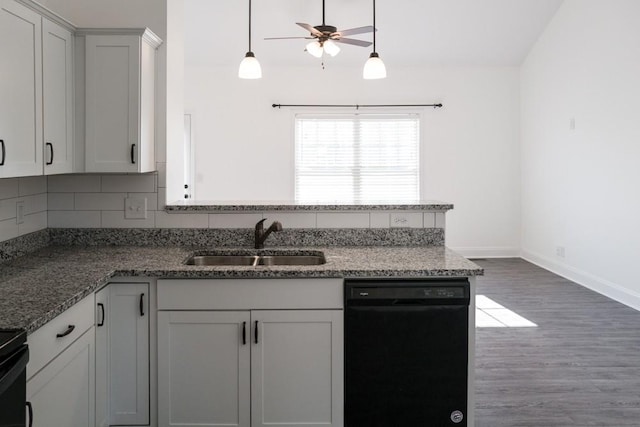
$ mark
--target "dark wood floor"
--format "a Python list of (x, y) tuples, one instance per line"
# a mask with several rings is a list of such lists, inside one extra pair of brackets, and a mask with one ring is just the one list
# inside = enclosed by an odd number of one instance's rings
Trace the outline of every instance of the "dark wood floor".
[(474, 261), (485, 269), (485, 276), (478, 279), (477, 293), (485, 295), (537, 324), (538, 328), (478, 328), (476, 348), (476, 427), (521, 426), (561, 427), (566, 426), (640, 426), (640, 312), (636, 311), (520, 259), (489, 259)]

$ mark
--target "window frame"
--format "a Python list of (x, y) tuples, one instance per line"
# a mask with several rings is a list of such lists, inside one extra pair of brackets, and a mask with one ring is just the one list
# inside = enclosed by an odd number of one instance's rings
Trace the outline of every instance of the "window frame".
[[(368, 108), (360, 110), (352, 108), (332, 107), (330, 108), (299, 108), (291, 110), (290, 114), (291, 144), (291, 155), (290, 159), (292, 167), (291, 173), (292, 178), (292, 187), (290, 193), (294, 201), (298, 203), (296, 188), (296, 171), (297, 167), (296, 160), (297, 155), (296, 136), (297, 117), (301, 115), (314, 116), (343, 116), (350, 115), (354, 116), (358, 114), (367, 115), (413, 115), (417, 117), (418, 121), (418, 138), (417, 147), (418, 153), (417, 200), (405, 201), (401, 202), (393, 201), (394, 204), (403, 203), (414, 203), (424, 199), (424, 187), (423, 183), (425, 174), (424, 168), (426, 164), (424, 156), (425, 150), (425, 108)], [(356, 201), (342, 204), (352, 204), (356, 205), (361, 204), (372, 204), (368, 201)], [(377, 202), (384, 202), (384, 200), (376, 201)]]

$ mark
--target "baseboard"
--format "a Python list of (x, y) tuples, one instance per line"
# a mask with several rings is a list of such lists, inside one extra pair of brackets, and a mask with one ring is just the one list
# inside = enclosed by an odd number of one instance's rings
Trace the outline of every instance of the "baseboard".
[(636, 310), (640, 311), (640, 294), (630, 290), (618, 284), (576, 268), (556, 261), (544, 256), (523, 249), (520, 256), (525, 260), (585, 287), (619, 302)]
[(467, 258), (516, 258), (520, 257), (520, 248), (502, 247), (449, 247), (454, 251)]

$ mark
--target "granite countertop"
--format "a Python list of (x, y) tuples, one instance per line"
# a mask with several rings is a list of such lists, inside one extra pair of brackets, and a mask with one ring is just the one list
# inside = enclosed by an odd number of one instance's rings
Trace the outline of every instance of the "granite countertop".
[[(194, 252), (203, 248), (164, 247), (102, 246), (84, 247), (50, 246), (6, 263), (0, 266), (0, 328), (24, 328), (31, 333), (85, 297), (105, 285), (113, 277), (187, 278), (229, 278), (388, 277), (463, 276), (483, 275), (483, 269), (443, 246), (415, 247), (316, 247), (306, 249), (324, 252), (327, 263), (315, 266), (221, 266), (213, 267), (184, 265), (184, 261)], [(272, 248), (264, 250), (265, 253), (288, 252), (305, 249)], [(238, 252), (255, 251), (248, 249), (222, 249), (216, 252)]]

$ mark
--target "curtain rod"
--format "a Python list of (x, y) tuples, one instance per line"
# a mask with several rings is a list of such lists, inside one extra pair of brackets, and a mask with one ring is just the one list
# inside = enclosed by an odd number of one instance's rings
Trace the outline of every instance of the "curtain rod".
[(323, 108), (328, 107), (340, 108), (338, 107), (357, 108), (355, 109), (364, 108), (387, 107), (424, 107), (443, 108), (443, 103), (433, 104), (366, 104), (362, 105), (358, 104), (295, 104), (275, 104), (275, 103), (271, 105), (273, 108), (290, 107), (319, 107)]

